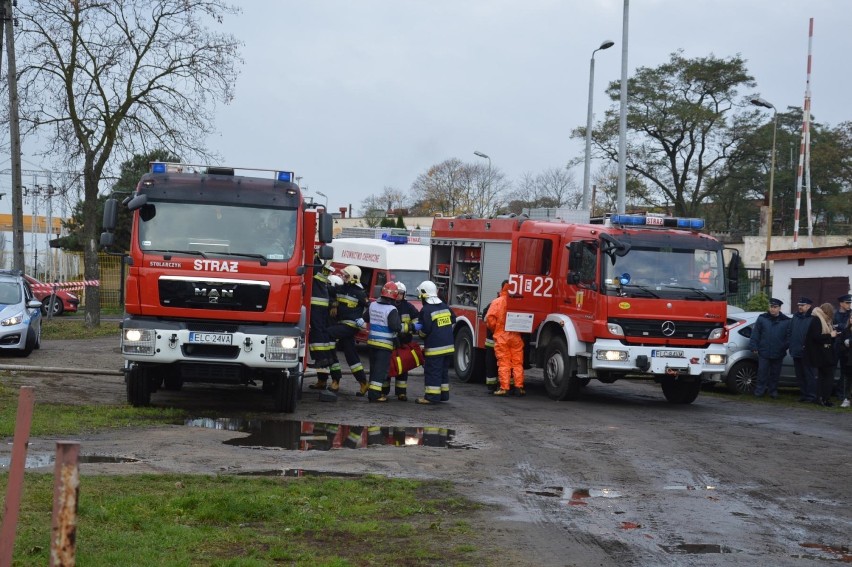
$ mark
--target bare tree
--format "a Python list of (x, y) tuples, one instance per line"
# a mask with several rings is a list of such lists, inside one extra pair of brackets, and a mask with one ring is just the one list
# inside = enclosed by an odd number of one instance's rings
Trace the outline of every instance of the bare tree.
[(383, 219), (387, 217), (387, 208), (388, 202), (381, 196), (371, 195), (363, 200), (361, 206), (361, 213), (368, 227), (373, 228), (378, 227)]
[[(61, 158), (65, 169), (82, 171), (84, 193), (85, 279), (99, 278), (97, 199), (102, 179), (135, 154), (162, 148), (176, 155), (212, 158), (205, 145), (205, 138), (212, 133), (217, 104), (232, 100), (241, 44), (233, 36), (210, 30), (209, 24), (221, 24), (226, 14), (238, 14), (239, 10), (221, 0), (111, 0), (103, 3), (90, 0), (39, 0), (20, 8), (21, 33), (18, 42), (22, 55), (20, 68), (21, 120), (25, 136), (35, 136), (46, 145), (42, 155)], [(100, 325), (100, 297), (98, 287), (87, 287), (85, 316), (87, 327)]]
[(572, 172), (565, 166), (564, 168), (550, 168), (536, 175), (529, 172), (524, 173), (515, 191), (511, 193), (512, 212), (519, 213), (521, 208), (555, 208), (564, 207), (575, 208), (579, 207), (582, 197), (582, 192), (575, 181)]
[(419, 211), (424, 214), (432, 214), (439, 213), (450, 216), (469, 214), (482, 217), (493, 216), (503, 204), (502, 195), (507, 192), (509, 185), (503, 173), (496, 168), (491, 168), (480, 163), (465, 163), (455, 157), (430, 167), (413, 182), (411, 190), (417, 202)]

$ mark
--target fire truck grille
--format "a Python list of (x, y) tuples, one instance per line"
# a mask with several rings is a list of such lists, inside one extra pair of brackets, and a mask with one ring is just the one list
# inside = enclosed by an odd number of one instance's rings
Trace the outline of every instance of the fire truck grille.
[(180, 375), (183, 380), (189, 382), (228, 383), (242, 383), (242, 371), (240, 367), (232, 365), (208, 364), (182, 364), (180, 367)]
[(613, 318), (608, 322), (620, 325), (627, 338), (650, 338), (704, 340), (708, 339), (710, 334), (718, 325), (711, 322), (704, 322), (661, 320), (633, 319)]
[(158, 283), (161, 306), (197, 309), (232, 311), (240, 311), (261, 312), (266, 308), (269, 297), (270, 286), (253, 283), (245, 283), (229, 282), (225, 283), (161, 278)]

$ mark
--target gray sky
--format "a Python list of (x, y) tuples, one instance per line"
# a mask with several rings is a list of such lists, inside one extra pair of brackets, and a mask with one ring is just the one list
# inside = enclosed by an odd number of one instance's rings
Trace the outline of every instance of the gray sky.
[[(569, 139), (570, 131), (586, 122), (590, 55), (605, 38), (615, 40), (615, 47), (596, 53), (594, 101), (598, 117), (611, 104), (604, 94), (606, 84), (621, 77), (623, 0), (253, 0), (241, 2), (243, 15), (225, 20), (223, 28), (244, 41), (242, 70), (233, 103), (220, 109), (217, 126), (221, 134), (209, 139), (210, 148), (221, 155), (226, 166), (293, 169), (311, 194), (326, 193), (331, 211), (351, 204), (357, 213), (363, 200), (389, 186), (408, 191), (414, 179), (432, 165), (452, 157), (471, 162), (482, 160), (472, 154), (480, 150), (513, 182), (525, 172), (538, 173), (582, 155), (583, 142)], [(630, 2), (628, 70), (662, 64), (671, 52), (682, 48), (686, 57), (742, 55), (758, 84), (756, 91), (780, 110), (803, 104), (806, 82), (809, 18), (813, 17), (812, 113), (817, 121), (833, 126), (852, 118), (848, 105), (852, 88), (852, 73), (846, 59), (852, 51), (852, 2), (846, 0), (635, 0)], [(573, 170), (578, 185), (582, 183), (582, 167)]]

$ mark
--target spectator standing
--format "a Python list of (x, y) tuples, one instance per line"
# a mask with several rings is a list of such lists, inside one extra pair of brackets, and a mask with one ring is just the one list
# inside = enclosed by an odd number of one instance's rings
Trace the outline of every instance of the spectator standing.
[(438, 296), (437, 288), (434, 282), (428, 280), (421, 283), (417, 288), (417, 292), (423, 303), (419, 318), (422, 327), (420, 333), (424, 340), (424, 397), (416, 399), (416, 403), (424, 405), (431, 405), (449, 400), (449, 380), (448, 371), (454, 351), (454, 343), (453, 328), (456, 321), (455, 315), (452, 311)]
[[(846, 363), (845, 372), (848, 379), (852, 374), (852, 317), (850, 317), (845, 328), (841, 332), (840, 340), (841, 344), (841, 348), (846, 357)], [(850, 407), (850, 402), (848, 395), (849, 383), (846, 384), (847, 393), (840, 407), (846, 408)]]
[(758, 317), (753, 327), (749, 345), (750, 350), (758, 355), (758, 375), (754, 396), (761, 397), (768, 392), (769, 396), (774, 399), (778, 397), (778, 384), (783, 359), (789, 346), (790, 325), (791, 319), (781, 311), (782, 301), (773, 297), (769, 303), (769, 310)]
[(849, 351), (847, 347), (844, 343), (844, 332), (848, 329), (850, 322), (850, 314), (852, 314), (852, 294), (846, 294), (837, 298), (838, 302), (838, 309), (835, 311), (833, 319), (834, 327), (839, 333), (835, 343), (835, 349), (838, 360), (840, 372), (840, 381), (838, 385), (837, 398), (842, 402), (841, 406), (845, 408), (850, 406), (849, 398), (850, 382), (851, 378), (848, 366), (850, 365)]
[(794, 362), (794, 367), (801, 394), (799, 402), (816, 402), (818, 397), (815, 370), (808, 362), (805, 352), (805, 341), (812, 315), (813, 301), (809, 298), (801, 296), (797, 304), (797, 313), (793, 314), (790, 326), (789, 352)]
[(805, 354), (811, 365), (816, 369), (818, 390), (817, 388), (817, 404), (828, 407), (833, 405), (830, 398), (832, 392), (834, 377), (834, 370), (837, 365), (834, 343), (838, 333), (833, 327), (832, 321), (835, 309), (827, 302), (818, 307), (813, 308), (812, 314), (805, 342)]
[(505, 328), (507, 314), (508, 284), (503, 284), (499, 297), (491, 302), (486, 319), (486, 326), (493, 331), (495, 346), (495, 351), (498, 367), (499, 388), (492, 393), (497, 396), (504, 396), (508, 394), (512, 381), (519, 396), (525, 396), (523, 359), (524, 341), (519, 333), (508, 331)]
[[(358, 266), (350, 265), (342, 269), (343, 285), (334, 288), (336, 317), (337, 321), (329, 327), (328, 333), (331, 340), (335, 341), (344, 354), (347, 364), (360, 386), (357, 396), (362, 396), (366, 393), (368, 388), (366, 374), (356, 347), (355, 337), (361, 327), (366, 326), (364, 316), (368, 303), (367, 296), (360, 281), (361, 271)], [(339, 384), (333, 384), (332, 389), (339, 388)], [(335, 355), (335, 362), (339, 363)]]
[(398, 290), (395, 282), (386, 282), (381, 289), (380, 297), (369, 305), (367, 312), (367, 319), (370, 323), (368, 340), (370, 371), (370, 380), (367, 394), (369, 402), (387, 402), (388, 398), (383, 394), (388, 378), (388, 373), (392, 351), (398, 343), (397, 336), (402, 327), (401, 320), (396, 304)]

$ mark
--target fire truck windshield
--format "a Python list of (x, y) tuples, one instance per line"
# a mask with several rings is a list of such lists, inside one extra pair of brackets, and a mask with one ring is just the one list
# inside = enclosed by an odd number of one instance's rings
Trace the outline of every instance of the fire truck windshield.
[(614, 256), (614, 264), (608, 256), (604, 256), (603, 280), (605, 293), (642, 297), (658, 297), (679, 298), (690, 297), (716, 300), (724, 297), (725, 290), (724, 283), (723, 257), (720, 250), (637, 247), (633, 246), (625, 256)]
[(138, 244), (144, 252), (199, 253), (206, 255), (233, 255), (260, 256), (273, 261), (286, 261), (292, 257), (295, 249), (297, 229), (297, 211), (290, 209), (274, 209), (226, 205), (171, 202), (157, 202), (149, 200), (139, 211)]

